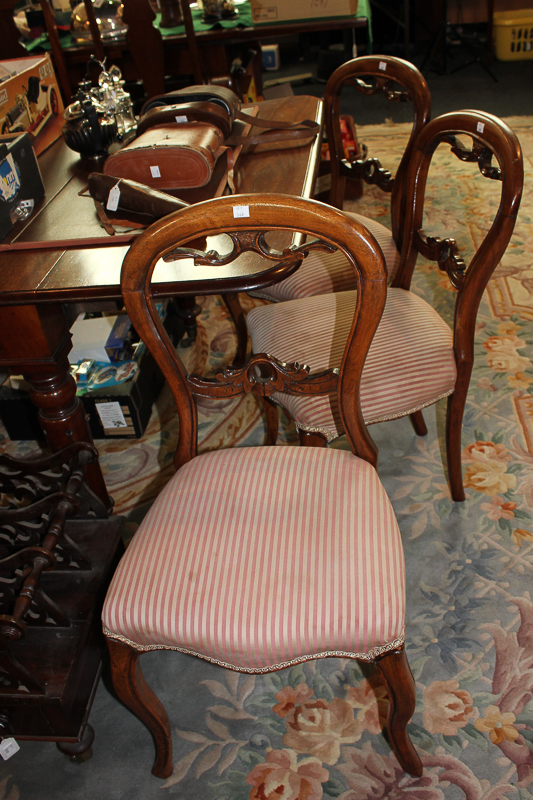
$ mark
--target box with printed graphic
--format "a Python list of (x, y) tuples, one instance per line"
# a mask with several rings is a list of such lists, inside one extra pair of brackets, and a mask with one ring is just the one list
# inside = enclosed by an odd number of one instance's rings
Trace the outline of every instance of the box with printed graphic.
[(17, 218), (24, 218), (32, 212), (35, 205), (44, 195), (44, 187), (33, 148), (28, 133), (0, 136), (0, 241), (9, 232)]
[(63, 121), (63, 104), (49, 54), (44, 55), (0, 61), (0, 130), (1, 134), (28, 132), (32, 137), (32, 142), (37, 155), (61, 136)]

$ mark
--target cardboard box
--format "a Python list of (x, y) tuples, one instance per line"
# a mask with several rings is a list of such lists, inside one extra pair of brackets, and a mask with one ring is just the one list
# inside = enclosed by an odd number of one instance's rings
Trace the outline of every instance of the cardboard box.
[(301, 20), (315, 20), (319, 18), (330, 18), (352, 16), (356, 14), (359, 0), (290, 0), (251, 0), (251, 7), (253, 22), (258, 25)]
[[(132, 379), (122, 383), (95, 389), (90, 385), (90, 391), (80, 396), (87, 415), (92, 436), (96, 439), (105, 438), (138, 438), (143, 435), (149, 420), (153, 404), (162, 388), (165, 380), (159, 367), (145, 345), (141, 345), (141, 353), (138, 358), (138, 368)], [(183, 334), (183, 321), (176, 313), (173, 303), (167, 302), (165, 306), (164, 326), (175, 346)]]
[(63, 124), (63, 104), (49, 54), (0, 62), (0, 130), (2, 134), (26, 131), (34, 137), (33, 145), (37, 155), (61, 136)]
[(32, 213), (35, 204), (44, 196), (44, 188), (34, 151), (31, 145), (30, 137), (27, 133), (0, 136), (0, 241), (11, 230), (14, 218), (20, 213), (22, 219)]
[(93, 359), (99, 362), (110, 362), (117, 359), (119, 353), (124, 349), (127, 337), (131, 327), (131, 323), (126, 313), (86, 319), (82, 312), (71, 327), (72, 341), (72, 349), (69, 355), (69, 363), (74, 364), (86, 359)]
[(278, 70), (280, 66), (279, 45), (277, 44), (268, 44), (266, 45), (261, 45), (262, 57), (262, 66), (264, 70)]
[[(139, 367), (133, 378), (125, 383), (112, 386), (105, 386), (93, 392), (81, 394), (80, 398), (88, 418), (91, 433), (94, 439), (109, 438), (140, 438), (143, 434), (150, 418), (152, 407), (164, 383), (164, 377), (152, 356), (143, 345), (143, 351), (139, 358)], [(6, 385), (0, 387), (0, 417), (11, 440), (44, 440), (44, 434), (39, 424), (37, 408), (32, 403), (27, 392), (14, 389)], [(183, 321), (174, 310), (173, 302), (166, 304), (164, 326), (175, 345), (184, 333)]]

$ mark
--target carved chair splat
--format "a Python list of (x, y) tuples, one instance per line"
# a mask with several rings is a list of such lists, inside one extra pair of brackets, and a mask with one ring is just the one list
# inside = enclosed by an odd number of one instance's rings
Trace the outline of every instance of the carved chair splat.
[[(401, 539), (392, 508), (375, 472), (377, 452), (362, 420), (358, 399), (362, 368), (386, 299), (384, 258), (373, 237), (339, 211), (316, 202), (278, 195), (223, 197), (178, 211), (152, 226), (134, 242), (124, 261), (121, 286), (130, 318), (167, 378), (177, 407), (180, 429), (175, 459), (176, 471), (138, 530), (116, 572), (104, 605), (103, 623), (109, 646), (114, 686), (120, 698), (149, 728), (157, 745), (153, 774), (166, 778), (172, 773), (172, 745), (169, 719), (161, 702), (147, 685), (140, 669), (140, 654), (153, 649), (174, 649), (195, 655), (234, 670), (253, 673), (273, 671), (314, 658), (338, 655), (375, 663), (389, 692), (388, 734), (393, 749), (404, 770), (419, 776), (423, 768), (406, 730), (415, 705), (415, 686), (404, 651), (404, 569)], [(151, 277), (159, 257), (193, 257), (196, 264), (217, 265), (221, 278), (231, 278), (238, 291), (234, 257), (246, 250), (266, 255), (275, 271), (283, 261), (306, 258), (315, 247), (340, 248), (352, 265), (358, 288), (351, 329), (340, 368), (311, 376), (307, 368), (280, 362), (262, 352), (241, 368), (229, 368), (210, 379), (189, 375), (158, 319), (152, 296)], [(196, 397), (228, 398), (249, 391), (266, 398), (280, 390), (316, 396), (335, 390), (353, 452), (292, 447), (244, 447), (198, 454)], [(230, 231), (233, 244), (231, 256), (190, 250), (186, 243)], [(297, 229), (308, 237), (306, 245), (275, 251), (265, 243), (267, 232)], [(335, 540), (338, 553), (321, 572), (322, 554)], [(312, 509), (331, 505), (344, 511), (327, 518)], [(250, 218), (233, 218), (234, 205), (248, 206)], [(372, 560), (375, 586), (368, 581), (365, 559)], [(333, 621), (325, 609), (331, 601), (338, 610)], [(252, 614), (254, 625), (238, 626)], [(314, 599), (329, 595), (325, 604)]]

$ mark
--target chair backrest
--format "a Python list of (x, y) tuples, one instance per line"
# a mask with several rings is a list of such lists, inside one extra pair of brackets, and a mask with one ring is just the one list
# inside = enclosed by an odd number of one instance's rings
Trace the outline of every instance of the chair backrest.
[(126, 37), (130, 53), (135, 63), (139, 76), (143, 81), (145, 93), (147, 98), (164, 93), (165, 89), (164, 79), (165, 75), (163, 43), (161, 33), (153, 24), (155, 15), (148, 0), (124, 0), (123, 20), (128, 26)]
[[(477, 111), (466, 110), (442, 115), (428, 123), (420, 133), (413, 147), (405, 179), (408, 200), (405, 223), (406, 229), (399, 267), (392, 285), (401, 288), (409, 289), (418, 254), (437, 263), (440, 269), (447, 274), (453, 287), (457, 289), (454, 326), (454, 346), (458, 369), (471, 370), (476, 317), (483, 291), (506, 250), (514, 228), (522, 194), (524, 174), (521, 147), (516, 135), (503, 121), (492, 115)], [(501, 182), (501, 193), (498, 207), (488, 230), (481, 240), (469, 264), (465, 265), (455, 240), (425, 235), (422, 228), (427, 179), (433, 154), (440, 144), (449, 145), (453, 154), (463, 162), (474, 162), (483, 177)], [(470, 146), (465, 146), (464, 137), (468, 137)]]
[[(367, 352), (382, 314), (386, 295), (386, 272), (381, 249), (370, 233), (338, 210), (314, 201), (280, 195), (268, 194), (223, 197), (185, 208), (158, 221), (137, 238), (126, 255), (122, 269), (121, 284), (125, 305), (134, 327), (158, 363), (172, 390), (179, 416), (180, 432), (174, 464), (179, 467), (197, 454), (197, 419), (195, 396), (230, 397), (249, 391), (266, 397), (276, 391), (325, 394), (337, 390), (341, 418), (354, 453), (374, 464), (377, 460), (377, 451), (362, 419), (359, 401), (360, 378)], [(194, 294), (215, 294), (258, 287), (259, 276), (268, 274), (270, 282), (291, 273), (308, 252), (314, 249), (341, 250), (352, 264), (358, 289), (353, 321), (340, 369), (310, 376), (307, 367), (283, 364), (264, 354), (254, 356), (243, 368), (228, 368), (213, 381), (189, 376), (163, 327), (154, 303), (153, 294), (189, 295)], [(230, 252), (205, 251), (205, 237), (228, 234), (232, 244)], [(151, 283), (157, 261), (160, 282), (162, 278), (167, 287)], [(301, 235), (291, 245), (287, 230), (307, 236), (305, 244)], [(215, 245), (227, 251), (224, 238)], [(161, 258), (172, 259), (171, 266), (160, 262)], [(280, 250), (279, 237), (281, 231), (285, 238)]]
[[(359, 178), (370, 184), (375, 184), (385, 191), (391, 192), (391, 224), (393, 236), (399, 249), (401, 249), (405, 198), (403, 178), (413, 144), (419, 132), (430, 119), (431, 109), (431, 99), (429, 89), (423, 76), (413, 64), (398, 58), (380, 55), (356, 58), (347, 62), (333, 72), (327, 83), (324, 96), (324, 110), (327, 135), (331, 158), (332, 185), (329, 202), (337, 208), (342, 208), (346, 177)], [(367, 96), (381, 94), (393, 102), (411, 102), (413, 109), (413, 126), (395, 177), (382, 166), (378, 158), (360, 157), (349, 163), (345, 157), (340, 126), (341, 91), (348, 86), (355, 86), (360, 93)]]
[(0, 59), (13, 59), (23, 57), (29, 55), (20, 42), (20, 34), (14, 20), (14, 10), (18, 0), (0, 0)]

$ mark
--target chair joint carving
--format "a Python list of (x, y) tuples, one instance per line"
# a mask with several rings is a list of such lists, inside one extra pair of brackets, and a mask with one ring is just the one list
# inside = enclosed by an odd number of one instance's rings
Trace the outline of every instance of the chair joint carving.
[(452, 152), (462, 161), (467, 162), (478, 163), (479, 169), (483, 176), (493, 180), (503, 180), (501, 168), (492, 165), (493, 152), (487, 147), (480, 142), (474, 141), (470, 150), (462, 144), (457, 136), (447, 136), (445, 140), (450, 143)]
[(251, 357), (245, 367), (239, 368), (228, 367), (211, 379), (207, 379), (192, 375), (187, 378), (192, 392), (196, 396), (225, 398), (234, 397), (244, 393), (252, 393), (266, 398), (276, 392), (289, 391), (300, 394), (325, 394), (336, 390), (337, 386), (339, 371), (336, 369), (310, 375), (308, 366), (295, 363), (287, 364), (265, 354), (258, 354)]
[(244, 230), (228, 232), (224, 234), (232, 240), (233, 246), (230, 252), (220, 255), (215, 249), (205, 252), (191, 248), (181, 247), (172, 250), (164, 256), (163, 260), (167, 262), (187, 258), (194, 258), (194, 265), (207, 266), (224, 266), (233, 262), (241, 255), (246, 252), (254, 252), (271, 261), (280, 262), (290, 260), (302, 261), (312, 250), (321, 250), (327, 252), (335, 252), (336, 246), (316, 238), (297, 247), (292, 245), (281, 251), (270, 246), (266, 241), (265, 237), (267, 232), (254, 230)]
[(412, 99), (408, 91), (395, 88), (395, 81), (375, 75), (373, 83), (369, 83), (361, 78), (357, 78), (347, 81), (347, 85), (353, 85), (357, 88), (359, 92), (367, 96), (375, 95), (380, 93), (384, 94), (387, 100), (395, 102), (406, 102)]
[(466, 265), (459, 252), (456, 240), (450, 238), (442, 239), (440, 237), (428, 236), (421, 229), (415, 232), (415, 247), (426, 259), (437, 262), (439, 269), (447, 274), (451, 284), (455, 289), (459, 289), (463, 282), (466, 271)]
[(343, 159), (342, 164), (344, 173), (348, 176), (354, 179), (362, 179), (369, 185), (376, 185), (384, 192), (390, 193), (394, 185), (394, 178), (389, 170), (383, 167), (379, 159), (375, 158), (358, 158), (353, 160)]

